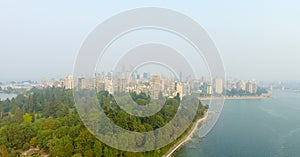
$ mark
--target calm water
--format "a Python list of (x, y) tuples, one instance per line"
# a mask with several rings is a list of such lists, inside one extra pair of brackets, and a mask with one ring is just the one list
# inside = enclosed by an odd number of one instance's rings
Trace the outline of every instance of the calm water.
[(273, 93), (271, 98), (260, 100), (227, 100), (225, 103), (224, 109), (217, 124), (211, 132), (206, 136), (200, 144), (199, 139), (200, 138), (194, 137), (193, 141), (188, 144), (179, 151), (175, 156), (178, 157), (300, 157), (300, 93), (285, 92), (277, 91)]
[(8, 97), (10, 99), (16, 96), (16, 94), (12, 94), (0, 93), (0, 100), (6, 100)]

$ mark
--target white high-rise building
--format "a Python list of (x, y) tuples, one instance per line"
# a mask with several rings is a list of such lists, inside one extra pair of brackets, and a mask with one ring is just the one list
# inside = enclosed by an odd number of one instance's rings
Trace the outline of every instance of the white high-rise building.
[(208, 84), (206, 87), (206, 94), (211, 95), (212, 93), (212, 85)]
[(245, 91), (246, 89), (246, 83), (243, 81), (239, 81), (237, 84), (237, 88), (238, 90), (242, 90)]
[(246, 89), (248, 92), (253, 94), (257, 92), (257, 84), (254, 80), (254, 82), (248, 81), (246, 85)]
[(183, 95), (183, 84), (181, 83), (177, 83), (176, 90), (176, 92), (180, 94), (180, 98), (182, 99)]
[(110, 78), (105, 78), (104, 81), (105, 91), (109, 92), (111, 95), (113, 92), (113, 86), (112, 79)]
[(68, 89), (73, 89), (74, 87), (74, 83), (73, 76), (69, 75), (66, 77), (65, 84), (65, 88)]
[(221, 78), (215, 78), (215, 93), (218, 94), (222, 94), (223, 92), (223, 79)]

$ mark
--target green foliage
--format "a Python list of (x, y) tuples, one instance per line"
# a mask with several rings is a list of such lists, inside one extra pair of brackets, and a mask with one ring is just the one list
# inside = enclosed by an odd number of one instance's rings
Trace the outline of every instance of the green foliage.
[[(137, 92), (133, 92), (131, 93), (130, 94), (132, 99), (138, 103), (140, 105), (142, 105), (149, 104), (150, 100), (151, 100), (150, 96), (145, 93), (141, 92), (140, 94), (135, 93)], [(141, 104), (138, 102), (141, 102), (142, 100), (142, 103)]]
[(13, 122), (19, 123), (23, 122), (23, 118), (24, 112), (25, 111), (21, 110), (18, 106), (15, 110), (15, 114), (13, 118)]
[(33, 118), (32, 117), (30, 114), (27, 113), (23, 115), (23, 122), (26, 123), (31, 123)]
[(31, 137), (30, 143), (29, 141), (30, 146), (35, 147), (38, 145), (38, 141), (37, 137), (33, 137), (32, 139)]
[[(98, 140), (86, 129), (78, 115), (74, 106), (74, 102), (71, 90), (67, 90), (62, 88), (50, 88), (40, 89), (34, 88), (23, 95), (19, 95), (15, 98), (11, 100), (0, 101), (0, 112), (2, 116), (0, 116), (0, 157), (20, 156), (20, 150), (26, 150), (31, 147), (38, 148), (47, 153), (52, 157), (101, 157), (112, 156), (127, 157), (160, 156), (164, 154), (172, 145), (153, 151), (141, 153), (136, 153), (121, 151), (108, 146)], [(97, 93), (99, 101), (99, 105), (104, 109), (105, 113), (114, 123), (127, 130), (142, 132), (150, 131), (163, 126), (173, 118), (178, 109), (180, 101), (179, 95), (173, 98), (167, 98), (163, 108), (157, 113), (149, 117), (135, 117), (122, 110), (116, 103), (112, 95), (105, 91)], [(150, 104), (151, 98), (144, 93), (131, 93), (131, 96), (136, 103), (140, 105), (145, 105)], [(139, 146), (143, 144), (143, 139), (136, 139), (136, 141), (128, 141), (128, 135), (123, 135), (122, 145), (135, 145)], [(99, 121), (99, 117), (95, 108), (89, 112), (88, 117), (95, 121)], [(158, 141), (162, 140), (172, 133), (171, 130), (163, 134), (154, 136)], [(203, 115), (206, 108), (199, 102), (199, 109), (197, 113), (198, 116)], [(99, 125), (106, 125), (104, 124), (94, 125), (95, 128), (104, 128)], [(93, 101), (88, 100), (87, 103), (93, 103)], [(112, 141), (117, 141), (112, 137)], [(184, 119), (181, 124), (184, 124)]]
[[(128, 130), (141, 132), (150, 131), (161, 127), (168, 123), (175, 115), (178, 109), (180, 101), (179, 95), (178, 95), (174, 98), (167, 98), (165, 103), (161, 110), (153, 115), (148, 117), (136, 117), (129, 114), (120, 108), (119, 106), (114, 100), (113, 96), (109, 95), (98, 95), (98, 97), (100, 101), (100, 105), (104, 110), (105, 114), (117, 125)], [(146, 105), (149, 101), (150, 103), (150, 97), (145, 95), (144, 93), (141, 93), (141, 95), (136, 95), (136, 93), (131, 93), (131, 97), (135, 100), (137, 104), (142, 105)], [(120, 97), (120, 101), (127, 101), (125, 96), (124, 98)], [(151, 103), (162, 103), (158, 100)], [(136, 109), (132, 109), (133, 111)], [(139, 111), (138, 109), (137, 112)]]
[(267, 92), (269, 91), (265, 88), (258, 87), (257, 90), (256, 94), (260, 96), (260, 95), (265, 94), (269, 93)]

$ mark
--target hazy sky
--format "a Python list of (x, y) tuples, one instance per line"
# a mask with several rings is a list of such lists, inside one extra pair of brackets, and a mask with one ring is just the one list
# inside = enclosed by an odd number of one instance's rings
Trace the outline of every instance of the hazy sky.
[(190, 16), (203, 26), (208, 32), (219, 50), (225, 66), (227, 75), (243, 79), (276, 80), (299, 80), (300, 78), (300, 34), (300, 2), (296, 0), (279, 1), (269, 0), (254, 0), (250, 1), (230, 0), (220, 2), (216, 0), (206, 1), (158, 0), (95, 1), (86, 2), (64, 1), (53, 0), (47, 2), (37, 1), (24, 1), (0, 0), (0, 51), (1, 57), (0, 65), (1, 69), (0, 76), (0, 81), (19, 80), (23, 80), (30, 79), (40, 81), (41, 77), (53, 78), (63, 77), (73, 71), (73, 65), (79, 49), (86, 36), (100, 23), (111, 16), (125, 10), (140, 7), (151, 6), (164, 7), (176, 10)]

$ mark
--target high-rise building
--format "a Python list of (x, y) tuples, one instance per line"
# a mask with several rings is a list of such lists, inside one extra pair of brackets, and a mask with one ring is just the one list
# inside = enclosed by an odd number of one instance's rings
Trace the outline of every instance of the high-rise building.
[(213, 85), (208, 84), (206, 87), (206, 94), (211, 95), (213, 91), (212, 86)]
[(120, 78), (116, 79), (116, 84), (115, 91), (118, 92), (126, 92), (127, 90), (127, 88), (128, 80), (124, 78)]
[(161, 84), (161, 80), (159, 75), (153, 75), (151, 78), (150, 82), (151, 90), (151, 95), (150, 95), (152, 99), (157, 99), (159, 98), (159, 94), (161, 91), (161, 87), (162, 89)]
[(105, 84), (104, 80), (100, 78), (96, 78), (96, 91), (98, 92), (106, 90), (105, 89)]
[(242, 90), (245, 91), (246, 89), (246, 83), (243, 81), (238, 81), (237, 84), (238, 85), (236, 85), (238, 90)]
[(181, 96), (190, 95), (191, 93), (191, 87), (189, 83), (183, 83), (183, 95)]
[(143, 79), (149, 79), (150, 74), (145, 72), (143, 74)]
[(52, 81), (51, 86), (56, 88), (61, 87), (62, 87), (61, 84), (61, 82), (55, 79), (52, 79), (51, 83)]
[(226, 81), (226, 85), (225, 89), (229, 91), (233, 90), (231, 89), (236, 89), (237, 87), (235, 82), (236, 81), (230, 78), (227, 78)]
[(252, 85), (252, 84), (249, 80), (246, 84), (246, 89), (249, 93), (253, 93), (252, 90), (253, 92)]
[(257, 87), (258, 89), (257, 85), (258, 86), (256, 82), (255, 81), (252, 85), (253, 94), (254, 93), (258, 92), (257, 91)]
[(78, 77), (78, 88), (81, 89), (86, 89), (88, 86), (87, 81), (84, 77), (80, 77), (79, 79)]
[(110, 78), (105, 78), (104, 81), (105, 87), (105, 91), (108, 91), (111, 95), (113, 92), (113, 86), (112, 79)]
[(215, 78), (215, 93), (218, 94), (222, 94), (223, 92), (223, 79), (221, 78)]
[(183, 82), (183, 76), (181, 71), (180, 73), (180, 77), (179, 75), (180, 79), (179, 77), (180, 80), (178, 81)]
[(179, 94), (180, 95), (180, 99), (182, 99), (184, 93), (183, 88), (184, 88), (182, 83), (180, 82), (176, 84), (176, 95)]
[(73, 76), (69, 75), (68, 75), (65, 80), (65, 88), (68, 89), (73, 89), (74, 87), (74, 83)]
[(164, 79), (164, 92), (165, 96), (169, 96), (172, 95), (175, 90), (174, 83), (175, 82), (171, 79)]
[(257, 92), (257, 84), (254, 80), (254, 82), (248, 81), (246, 85), (246, 89), (248, 92), (253, 94)]

